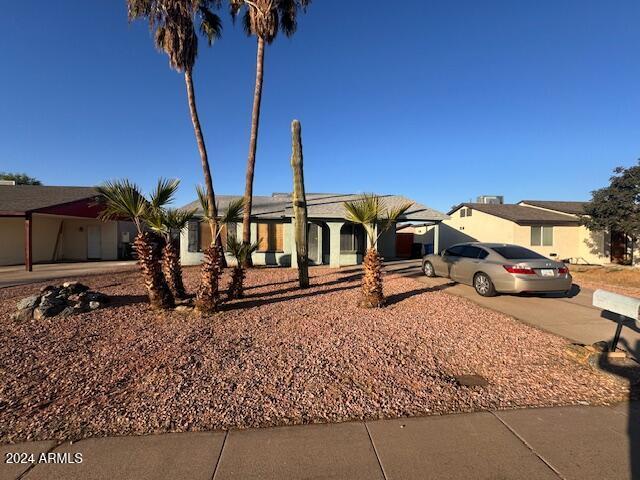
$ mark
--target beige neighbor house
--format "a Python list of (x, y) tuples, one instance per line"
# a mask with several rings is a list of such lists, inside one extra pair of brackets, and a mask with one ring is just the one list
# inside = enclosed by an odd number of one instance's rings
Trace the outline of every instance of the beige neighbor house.
[(24, 264), (27, 270), (31, 270), (33, 263), (44, 263), (93, 260), (114, 260), (126, 258), (128, 251), (128, 243), (133, 241), (136, 231), (133, 222), (119, 221), (103, 222), (97, 219), (101, 208), (96, 204), (97, 190), (91, 187), (61, 186), (42, 186), (1, 184), (0, 189), (0, 265), (17, 265)]
[(584, 213), (585, 202), (523, 200), (516, 204), (486, 203), (463, 203), (456, 206), (447, 213), (451, 217), (441, 225), (439, 234), (441, 249), (456, 243), (471, 241), (492, 242), (516, 244), (526, 247), (548, 257), (576, 264), (604, 264), (622, 261), (627, 247), (620, 244), (619, 236), (601, 232), (594, 232), (581, 225), (579, 215)]
[[(358, 199), (358, 194), (307, 194), (307, 204), (309, 224), (309, 257), (312, 264), (335, 267), (358, 264), (362, 262), (367, 240), (363, 228), (347, 221), (344, 217), (343, 202)], [(254, 265), (275, 265), (296, 267), (297, 261), (295, 251), (294, 232), (292, 226), (293, 211), (291, 193), (275, 193), (270, 196), (254, 196), (253, 201), (251, 231), (252, 242), (260, 240), (260, 248), (252, 257)], [(200, 264), (203, 257), (203, 248), (209, 245), (211, 240), (208, 226), (198, 220), (191, 222), (181, 236), (181, 262), (186, 265)], [(446, 218), (446, 215), (418, 203), (414, 204), (401, 218), (401, 221), (427, 222), (437, 224)], [(381, 236), (378, 245), (379, 252), (386, 258), (396, 258), (396, 229), (390, 229)], [(387, 206), (397, 205), (410, 200), (405, 197), (394, 195), (380, 195)], [(221, 233), (224, 238), (230, 235), (242, 238), (242, 223), (231, 225)], [(230, 201), (240, 197), (228, 196), (217, 196), (220, 211), (224, 210)], [(182, 208), (198, 209), (198, 214), (203, 215), (198, 202), (194, 202)], [(233, 258), (227, 255), (228, 262), (233, 265)]]

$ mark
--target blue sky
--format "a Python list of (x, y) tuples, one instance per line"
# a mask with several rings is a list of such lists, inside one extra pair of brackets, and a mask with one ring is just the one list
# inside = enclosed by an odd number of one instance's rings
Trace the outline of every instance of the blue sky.
[[(525, 199), (588, 199), (590, 191), (605, 184), (614, 166), (634, 164), (640, 156), (640, 4), (637, 0), (595, 1), (450, 1), (406, 0), (399, 9), (394, 2), (354, 2), (315, 0), (292, 40), (281, 36), (267, 49), (264, 93), (255, 185), (256, 195), (291, 190), (290, 149), (290, 120), (300, 118), (303, 126), (307, 191), (401, 193), (441, 210), (481, 194), (502, 194), (511, 202)], [(44, 11), (38, 2), (7, 2), (0, 17), (2, 68), (0, 79), (0, 170), (24, 171), (51, 185), (90, 185), (125, 175), (148, 189), (159, 176), (182, 178), (183, 185), (177, 203), (186, 203), (194, 197), (194, 184), (201, 182), (200, 164), (187, 107), (183, 77), (168, 68), (167, 58), (154, 50), (146, 24), (127, 25), (125, 0), (62, 0)], [(225, 36), (211, 49), (202, 44), (194, 80), (217, 193), (243, 192), (255, 67), (255, 42), (231, 24), (224, 12)]]

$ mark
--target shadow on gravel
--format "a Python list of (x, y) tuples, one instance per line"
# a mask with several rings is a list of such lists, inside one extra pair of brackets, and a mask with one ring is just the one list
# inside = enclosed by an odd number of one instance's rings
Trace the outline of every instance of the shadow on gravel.
[[(602, 355), (599, 360), (598, 364), (599, 368), (612, 374), (627, 380), (630, 387), (630, 400), (628, 404), (628, 427), (630, 463), (631, 467), (630, 478), (633, 480), (640, 480), (640, 400), (640, 369), (640, 365), (630, 366), (617, 364), (609, 360), (606, 356)], [(619, 346), (628, 352), (636, 358), (640, 358), (640, 341), (637, 341), (634, 349), (624, 337), (619, 340)]]
[[(266, 298), (257, 298), (251, 297), (232, 303), (226, 303), (221, 306), (221, 311), (227, 311), (239, 309), (256, 307), (269, 304), (284, 302), (301, 298), (305, 298), (327, 294), (342, 291), (351, 290), (358, 287), (358, 285), (352, 285), (348, 286), (338, 287), (321, 290), (303, 290), (301, 294), (272, 298), (273, 295), (277, 295), (277, 292), (270, 292)], [(295, 288), (295, 291), (300, 291), (299, 288)]]
[[(294, 285), (288, 288), (279, 290), (247, 295), (246, 294), (245, 299), (250, 299), (268, 297), (286, 294), (293, 292), (305, 292), (310, 296), (316, 293), (324, 293), (311, 290), (302, 290), (299, 288), (298, 281), (295, 279)], [(310, 278), (310, 288), (312, 289), (316, 287), (322, 287), (347, 283), (361, 279), (362, 275), (360, 274), (356, 274), (354, 275), (344, 276), (330, 282), (318, 283), (314, 283), (314, 278)], [(358, 285), (354, 285), (355, 288)]]
[(391, 295), (386, 297), (386, 301), (385, 305), (387, 306), (399, 303), (414, 296), (419, 294), (439, 291), (444, 290), (453, 286), (457, 284), (454, 282), (450, 282), (445, 284), (422, 288), (416, 289), (398, 294)]
[(109, 307), (116, 307), (144, 303), (148, 303), (148, 295), (113, 295), (109, 297)]

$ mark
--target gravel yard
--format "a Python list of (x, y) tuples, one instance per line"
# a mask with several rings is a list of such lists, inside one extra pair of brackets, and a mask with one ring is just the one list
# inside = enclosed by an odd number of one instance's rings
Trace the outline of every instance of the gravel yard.
[[(563, 352), (566, 341), (447, 293), (445, 287), (435, 291), (407, 278), (388, 274), (385, 286), (390, 305), (382, 310), (365, 310), (357, 307), (359, 270), (311, 269), (313, 288), (302, 292), (296, 288), (296, 272), (286, 269), (256, 269), (248, 272), (246, 298), (225, 305), (223, 312), (209, 317), (174, 312), (159, 314), (150, 311), (137, 272), (79, 278), (84, 284), (114, 297), (112, 307), (67, 317), (17, 322), (9, 318), (18, 299), (37, 291), (43, 284), (0, 289), (0, 442), (49, 439), (78, 439), (82, 437), (339, 421), (546, 405), (613, 402), (627, 397), (628, 385), (573, 361)], [(460, 387), (453, 376), (478, 373), (489, 381), (487, 387)], [(198, 269), (185, 269), (185, 285), (192, 292), (198, 279)]]

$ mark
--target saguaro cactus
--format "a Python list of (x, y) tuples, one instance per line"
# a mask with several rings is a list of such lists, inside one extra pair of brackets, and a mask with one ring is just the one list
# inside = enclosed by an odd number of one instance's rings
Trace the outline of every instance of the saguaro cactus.
[(293, 120), (292, 125), (292, 149), (291, 164), (293, 172), (294, 185), (293, 200), (294, 222), (295, 240), (300, 289), (309, 287), (308, 260), (308, 238), (307, 233), (308, 229), (306, 197), (305, 192), (303, 170), (303, 157), (301, 131), (301, 123), (297, 120)]

